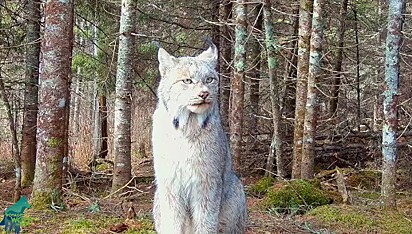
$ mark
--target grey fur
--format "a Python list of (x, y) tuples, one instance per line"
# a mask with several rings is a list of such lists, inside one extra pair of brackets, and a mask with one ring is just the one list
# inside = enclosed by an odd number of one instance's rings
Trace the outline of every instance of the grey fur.
[[(241, 182), (232, 169), (231, 159), (228, 141), (221, 124), (218, 105), (218, 78), (215, 68), (217, 61), (217, 48), (211, 43), (209, 49), (195, 57), (185, 57), (177, 58), (170, 55), (163, 49), (159, 48), (159, 68), (161, 79), (158, 90), (158, 96), (159, 100), (153, 118), (153, 128), (152, 135), (156, 189), (153, 211), (156, 231), (161, 234), (214, 234), (218, 233), (237, 234), (245, 233), (247, 216), (245, 193)], [(206, 98), (200, 96), (201, 92), (208, 93)]]

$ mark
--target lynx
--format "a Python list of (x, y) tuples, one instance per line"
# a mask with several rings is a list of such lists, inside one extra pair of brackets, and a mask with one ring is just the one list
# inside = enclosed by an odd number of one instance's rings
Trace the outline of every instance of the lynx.
[(239, 234), (245, 233), (247, 216), (245, 196), (243, 185), (232, 169), (231, 158), (227, 139), (221, 124), (217, 99), (219, 79), (215, 68), (217, 61), (217, 48), (213, 43), (209, 43), (209, 48), (196, 57), (174, 57), (161, 48), (158, 52), (159, 68), (161, 79), (158, 89), (158, 103), (153, 118), (153, 128), (152, 135), (156, 188), (153, 211), (156, 231), (161, 234), (214, 234), (218, 233)]

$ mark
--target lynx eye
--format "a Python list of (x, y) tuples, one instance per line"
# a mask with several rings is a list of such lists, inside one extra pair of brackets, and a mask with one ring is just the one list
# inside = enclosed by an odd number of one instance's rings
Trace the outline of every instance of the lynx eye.
[(184, 84), (192, 84), (193, 82), (193, 80), (191, 79), (184, 79), (182, 80)]
[(216, 79), (212, 77), (211, 77), (207, 77), (205, 81), (205, 83), (211, 83)]

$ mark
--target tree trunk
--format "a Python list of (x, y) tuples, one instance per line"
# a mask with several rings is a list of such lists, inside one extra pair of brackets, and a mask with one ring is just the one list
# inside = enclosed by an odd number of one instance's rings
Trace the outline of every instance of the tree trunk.
[(276, 162), (277, 168), (276, 175), (281, 178), (284, 178), (285, 174), (285, 162), (283, 152), (282, 141), (282, 137), (280, 129), (281, 121), (280, 116), (279, 81), (276, 77), (275, 71), (276, 67), (275, 53), (276, 43), (274, 40), (274, 31), (272, 22), (271, 5), (270, 0), (264, 0), (263, 5), (264, 22), (265, 34), (265, 44), (267, 56), (268, 70), (269, 79), (270, 83), (271, 95), (271, 104), (273, 123), (273, 132), (272, 141), (270, 149), (269, 156), (267, 160), (265, 176), (273, 176), (272, 170), (273, 170), (275, 155), (276, 157)]
[(397, 108), (399, 91), (400, 61), (400, 47), (402, 43), (402, 34), (403, 14), (405, 7), (405, 0), (389, 0), (389, 15), (388, 19), (386, 45), (385, 68), (385, 87), (383, 104), (384, 118), (384, 122), (382, 132), (382, 150), (383, 158), (382, 181), (382, 197), (385, 208), (390, 209), (396, 208), (395, 191), (396, 193), (396, 172), (397, 150), (397, 145), (396, 134), (398, 122)]
[(92, 133), (93, 160), (97, 159), (101, 149), (102, 144), (101, 137), (101, 121), (100, 104), (98, 86), (98, 76), (96, 73), (94, 78), (93, 85), (93, 115), (93, 135)]
[(302, 148), (304, 126), (306, 97), (307, 89), (307, 77), (309, 66), (310, 39), (311, 31), (313, 0), (300, 0), (299, 18), (298, 47), (298, 60), (297, 73), (296, 96), (294, 129), (293, 152), (292, 178), (296, 179), (301, 178), (301, 170)]
[(99, 109), (101, 120), (100, 118), (101, 140), (101, 144), (100, 151), (98, 155), (99, 158), (106, 159), (108, 154), (108, 126), (107, 119), (108, 115), (107, 106), (107, 99), (105, 95), (101, 95), (100, 97), (99, 104)]
[(71, 129), (72, 133), (78, 134), (79, 130), (80, 130), (79, 126), (80, 112), (80, 101), (81, 83), (81, 71), (80, 67), (78, 67), (76, 73), (74, 81), (72, 84), (72, 91), (73, 89), (71, 96), (71, 105), (72, 107), (70, 119), (71, 123)]
[(297, 69), (297, 52), (298, 50), (297, 43), (299, 24), (299, 16), (298, 18), (299, 11), (299, 1), (296, 1), (293, 6), (292, 15), (292, 21), (293, 35), (290, 40), (288, 48), (289, 50), (286, 56), (284, 76), (284, 89), (282, 92), (283, 100), (282, 109), (282, 113), (288, 118), (293, 118), (294, 113), (295, 109), (296, 77)]
[(40, 2), (29, 0), (27, 3), (26, 11), (27, 19), (26, 50), (25, 57), (26, 57), (25, 78), (24, 110), (23, 117), (21, 147), (22, 171), (22, 186), (26, 187), (32, 184), (35, 170), (36, 152), (36, 141), (38, 93), (39, 66), (40, 46)]
[[(215, 23), (217, 23), (212, 25), (211, 36), (212, 34), (212, 40), (218, 49), (220, 49), (220, 29), (218, 24), (219, 18), (220, 0), (212, 0), (211, 3), (210, 7), (211, 9), (211, 21)], [(216, 70), (220, 75), (220, 66), (218, 66), (217, 65)], [(220, 57), (220, 54), (218, 54), (218, 57)]]
[(359, 132), (360, 130), (361, 110), (360, 90), (360, 58), (359, 43), (358, 30), (358, 26), (357, 11), (355, 7), (353, 10), (354, 14), (355, 28), (355, 35), (356, 55), (356, 79), (355, 77), (356, 89), (357, 96), (356, 101), (357, 101), (356, 110), (357, 116), (356, 121), (356, 125)]
[(315, 142), (315, 137), (317, 122), (318, 97), (317, 96), (317, 82), (322, 72), (321, 65), (321, 50), (323, 38), (323, 24), (324, 4), (324, 0), (314, 0), (313, 9), (312, 28), (310, 44), (309, 69), (307, 81), (307, 95), (305, 117), (304, 125), (303, 144), (301, 171), (301, 179), (313, 179), (314, 175)]
[(235, 51), (234, 58), (234, 74), (231, 85), (232, 87), (231, 100), (230, 125), (230, 138), (234, 161), (234, 166), (236, 170), (240, 171), (242, 152), (242, 137), (243, 121), (244, 99), (244, 82), (246, 66), (246, 47), (247, 37), (246, 6), (244, 0), (237, 0), (235, 10), (236, 14), (235, 31), (235, 43), (234, 47)]
[(346, 19), (348, 0), (342, 0), (341, 6), (340, 10), (339, 23), (337, 30), (337, 46), (338, 48), (336, 56), (336, 61), (334, 69), (334, 76), (329, 107), (329, 112), (330, 116), (336, 115), (338, 100), (339, 92), (341, 80), (342, 64), (343, 63), (344, 41), (345, 29)]
[[(102, 147), (102, 128), (101, 130), (102, 118), (100, 108), (101, 104), (100, 102), (100, 98), (99, 93), (100, 95), (101, 90), (99, 90), (99, 76), (96, 70), (95, 75), (93, 82), (93, 142), (93, 160), (95, 161), (98, 157), (101, 151)], [(98, 49), (97, 45), (98, 41), (97, 28), (97, 21), (95, 18), (95, 22), (93, 28), (94, 37), (93, 38), (93, 55), (97, 60), (98, 56)]]
[(229, 23), (232, 17), (232, 1), (228, 0), (224, 0), (222, 4), (224, 5), (223, 7), (220, 21), (226, 23), (222, 28), (220, 32), (220, 47), (221, 55), (219, 59), (220, 63), (220, 69), (221, 73), (220, 78), (220, 110), (222, 118), (222, 122), (225, 130), (229, 132), (229, 120), (230, 100), (231, 66), (232, 54), (231, 37), (232, 39)]
[(115, 116), (114, 123), (114, 152), (115, 156), (112, 191), (116, 191), (126, 184), (131, 178), (131, 106), (132, 84), (132, 70), (133, 66), (132, 62), (133, 40), (131, 33), (134, 28), (135, 11), (134, 0), (122, 0), (120, 24), (119, 34), (120, 34), (117, 65), (116, 82)]
[(259, 91), (261, 63), (261, 48), (260, 44), (258, 40), (259, 34), (262, 30), (262, 14), (261, 10), (262, 8), (262, 4), (254, 4), (250, 6), (252, 6), (253, 10), (251, 19), (254, 21), (252, 25), (251, 29), (256, 36), (252, 39), (251, 46), (251, 53), (250, 58), (252, 59), (251, 64), (251, 70), (249, 74), (250, 78), (250, 92), (251, 120), (250, 124), (251, 128), (250, 128), (252, 136), (256, 136), (258, 132), (257, 126), (258, 123), (257, 118), (259, 107)]
[(62, 163), (66, 148), (67, 140), (67, 114), (70, 97), (69, 90), (69, 81), (71, 70), (71, 59), (73, 36), (73, 1), (66, 1), (48, 0), (45, 6), (45, 24), (44, 35), (42, 43), (42, 57), (40, 82), (39, 91), (39, 109), (37, 139), (37, 153), (35, 175), (31, 203), (34, 208), (42, 209), (51, 207), (51, 205), (58, 206), (62, 204)]

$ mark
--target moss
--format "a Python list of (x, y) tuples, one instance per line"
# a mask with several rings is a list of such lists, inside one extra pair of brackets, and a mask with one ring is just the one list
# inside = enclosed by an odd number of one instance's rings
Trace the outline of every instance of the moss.
[(117, 218), (109, 217), (107, 216), (95, 215), (88, 217), (84, 217), (86, 216), (82, 215), (74, 219), (70, 219), (65, 221), (64, 223), (64, 227), (62, 233), (72, 234), (79, 233), (101, 233), (109, 227), (110, 225), (121, 222), (121, 219)]
[(248, 193), (254, 196), (259, 197), (266, 195), (269, 190), (270, 187), (274, 184), (275, 180), (273, 177), (264, 177), (262, 178), (254, 184), (250, 186), (247, 190)]
[(376, 200), (380, 199), (381, 195), (380, 193), (376, 192), (364, 192), (360, 193), (355, 193), (354, 195), (358, 197), (372, 200)]
[(335, 231), (339, 229), (339, 233), (386, 233), (388, 234), (393, 233), (402, 234), (411, 233), (412, 222), (400, 213), (383, 211), (375, 208), (371, 209), (364, 208), (360, 209), (356, 207), (340, 206), (321, 206), (307, 213), (307, 216), (311, 216), (317, 219), (327, 228), (333, 228)]
[(70, 220), (65, 224), (67, 224), (65, 227), (63, 231), (65, 233), (83, 233), (86, 231), (92, 231), (93, 227), (94, 229), (94, 222), (93, 224), (92, 220), (88, 220), (83, 217), (80, 218), (75, 220)]
[(382, 215), (382, 216), (378, 221), (378, 226), (382, 228), (382, 233), (386, 233), (409, 234), (412, 232), (412, 221), (406, 217), (399, 213), (395, 212), (390, 212)]
[(52, 202), (51, 196), (49, 196), (49, 193), (43, 192), (35, 192), (32, 197), (30, 201), (30, 203), (33, 209), (40, 210), (45, 210), (50, 208), (50, 205)]
[(39, 220), (38, 218), (34, 218), (27, 215), (24, 215), (22, 218), (21, 223), (20, 221), (20, 226), (22, 227), (26, 227), (31, 225), (35, 222), (38, 222)]
[(110, 165), (106, 163), (103, 163), (96, 166), (96, 171), (100, 171), (99, 172), (107, 170), (111, 168), (111, 165)]
[(279, 187), (280, 186), (275, 185), (273, 189), (267, 192), (267, 195), (263, 201), (263, 208), (273, 211), (271, 210), (282, 213), (303, 213), (315, 207), (320, 206), (331, 203), (332, 199), (323, 191), (318, 186), (318, 182), (310, 182), (303, 180), (294, 180), (286, 183)]
[(379, 185), (381, 181), (381, 172), (373, 170), (364, 170), (360, 171), (357, 171), (351, 174), (348, 178), (348, 185), (352, 186), (353, 187), (360, 187), (364, 189), (371, 190), (378, 190), (380, 189)]
[(64, 203), (62, 199), (61, 192), (56, 189), (50, 192), (48, 191), (35, 191), (30, 201), (30, 203), (33, 208), (34, 209), (39, 210), (43, 210), (50, 209), (53, 204), (55, 208), (60, 209), (64, 209)]
[(127, 221), (125, 222), (123, 219), (100, 215), (95, 215), (87, 217), (83, 215), (74, 219), (68, 220), (64, 223), (64, 227), (62, 233), (70, 234), (85, 233), (105, 233), (113, 226), (117, 224), (126, 223), (129, 228), (123, 233), (130, 234), (155, 234), (153, 222), (149, 219), (143, 218)]
[(60, 146), (61, 142), (62, 144), (62, 140), (61, 138), (52, 137), (47, 141), (47, 145), (50, 147), (55, 148), (59, 146)]
[(344, 228), (348, 228), (353, 227), (359, 228), (359, 230), (367, 231), (371, 231), (376, 224), (373, 220), (372, 220), (366, 215), (348, 211), (331, 206), (321, 206), (309, 212), (308, 215), (312, 215), (321, 220), (324, 224), (328, 225), (334, 225), (338, 224)]

